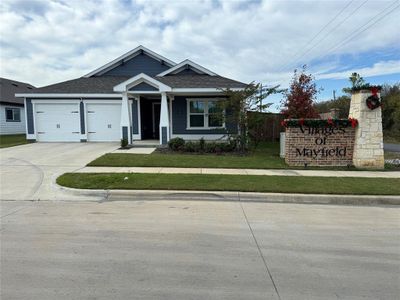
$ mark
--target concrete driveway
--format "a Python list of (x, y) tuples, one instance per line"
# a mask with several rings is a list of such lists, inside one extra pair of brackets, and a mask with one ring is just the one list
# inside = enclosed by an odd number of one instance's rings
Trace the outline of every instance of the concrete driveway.
[(0, 161), (1, 169), (0, 173), (1, 187), (1, 192), (0, 196), (2, 200), (66, 200), (85, 199), (89, 197), (89, 193), (72, 193), (55, 185), (55, 181), (58, 176), (66, 172), (74, 171), (83, 167), (89, 162), (105, 153), (115, 150), (120, 145), (117, 143), (34, 143), (8, 148), (0, 149)]
[(114, 202), (62, 201), (2, 201), (1, 264), (1, 299), (61, 300), (66, 299), (216, 299), (220, 300), (251, 299), (399, 299), (400, 263), (399, 259), (400, 239), (400, 209), (391, 207), (369, 207), (256, 203), (212, 201), (190, 201), (189, 196), (186, 201), (118, 201)]

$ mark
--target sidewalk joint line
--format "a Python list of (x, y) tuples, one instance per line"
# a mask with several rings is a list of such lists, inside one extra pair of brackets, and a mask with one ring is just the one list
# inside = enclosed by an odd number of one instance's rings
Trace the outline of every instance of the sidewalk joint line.
[(281, 300), (281, 298), (278, 290), (276, 285), (269, 268), (266, 260), (262, 252), (258, 242), (256, 238), (252, 228), (248, 220), (247, 214), (246, 214), (242, 204), (242, 202), (240, 198), (240, 192), (238, 192), (239, 203), (243, 214), (247, 224), (252, 236), (262, 260), (266, 269), (268, 275), (272, 283), (279, 300)]

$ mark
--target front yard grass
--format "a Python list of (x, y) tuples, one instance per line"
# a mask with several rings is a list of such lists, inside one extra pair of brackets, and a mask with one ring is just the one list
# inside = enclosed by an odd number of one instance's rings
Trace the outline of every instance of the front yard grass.
[(15, 146), (29, 143), (30, 142), (26, 140), (26, 135), (24, 134), (18, 134), (14, 135), (0, 135), (0, 148), (3, 148)]
[(284, 161), (279, 155), (279, 143), (264, 143), (247, 155), (242, 156), (234, 154), (226, 154), (222, 155), (210, 154), (193, 154), (171, 153), (165, 153), (155, 152), (149, 155), (137, 154), (124, 154), (112, 153), (106, 154), (89, 163), (88, 166), (101, 166), (124, 167), (155, 167), (206, 168), (232, 168), (275, 169), (288, 168)]
[(264, 192), (320, 194), (346, 194), (369, 195), (400, 195), (400, 179), (383, 178), (329, 177), (274, 176), (229, 175), (173, 174), (167, 174), (107, 173), (67, 173), (57, 178), (57, 183), (63, 186), (74, 188), (89, 189), (117, 189), (166, 190), (188, 190), (221, 191)]

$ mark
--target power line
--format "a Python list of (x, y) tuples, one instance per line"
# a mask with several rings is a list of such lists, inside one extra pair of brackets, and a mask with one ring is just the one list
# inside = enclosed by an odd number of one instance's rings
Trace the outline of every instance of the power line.
[[(391, 4), (384, 9), (376, 15), (369, 21), (358, 28), (354, 31), (346, 38), (341, 42), (329, 51), (327, 52), (325, 56), (333, 52), (337, 49), (345, 44), (355, 37), (357, 35), (359, 35), (367, 30), (378, 22), (380, 21), (386, 16), (390, 14), (399, 7), (400, 7), (400, 4), (394, 7), (389, 11), (369, 25), (368, 24), (381, 14), (391, 7), (397, 2), (397, 0)], [(366, 28), (362, 29), (367, 25), (368, 25)]]
[(312, 50), (316, 47), (323, 41), (333, 32), (335, 31), (343, 24), (353, 15), (363, 6), (370, 0), (366, 0), (363, 2), (358, 6), (348, 15), (335, 27), (330, 30), (327, 34), (310, 48), (301, 55), (297, 60), (301, 59), (302, 58)]
[[(312, 37), (305, 45), (305, 47), (308, 47), (323, 31), (334, 21), (342, 14), (344, 10), (348, 8), (352, 3), (355, 0), (351, 0), (348, 4), (335, 15), (323, 28), (319, 30), (319, 32)], [(300, 51), (299, 51), (294, 55), (294, 59), (291, 62), (297, 59), (297, 57), (300, 53)], [(289, 63), (287, 64), (286, 64), (281, 68), (285, 68)]]

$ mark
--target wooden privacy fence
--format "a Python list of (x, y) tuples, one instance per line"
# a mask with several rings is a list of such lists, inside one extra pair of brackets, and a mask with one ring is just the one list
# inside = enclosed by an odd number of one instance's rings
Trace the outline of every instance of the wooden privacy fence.
[(285, 127), (281, 126), (281, 122), (285, 119), (283, 115), (278, 113), (269, 113), (255, 112), (249, 111), (248, 114), (249, 121), (251, 122), (251, 118), (261, 118), (262, 121), (258, 127), (249, 131), (250, 135), (256, 135), (260, 137), (262, 141), (279, 141), (280, 136), (280, 132), (285, 132)]

